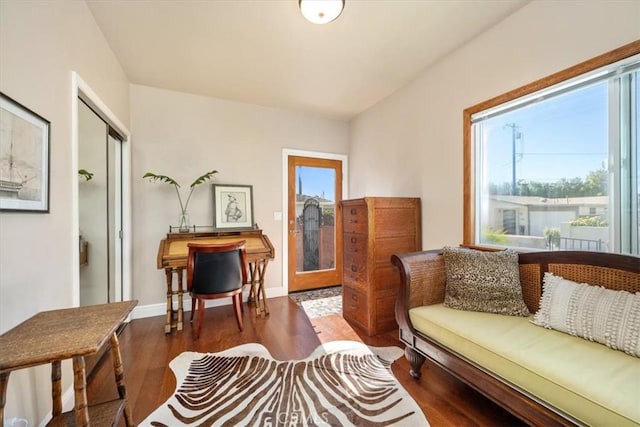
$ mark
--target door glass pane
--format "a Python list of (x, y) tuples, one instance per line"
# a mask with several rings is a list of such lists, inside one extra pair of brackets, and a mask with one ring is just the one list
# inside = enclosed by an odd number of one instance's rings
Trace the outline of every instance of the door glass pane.
[(304, 166), (296, 166), (296, 272), (304, 272), (333, 269), (335, 268), (335, 193), (336, 181), (335, 170), (331, 168)]
[(79, 229), (81, 243), (86, 249), (85, 257), (81, 258), (80, 273), (80, 302), (81, 306), (108, 303), (108, 295), (109, 268), (108, 259), (108, 243), (109, 239), (107, 226), (108, 220), (108, 169), (105, 154), (105, 145), (108, 129), (106, 124), (89, 108), (82, 102), (78, 101), (78, 113), (79, 117), (78, 132), (78, 167), (92, 174), (89, 180), (79, 174), (78, 179), (79, 207)]

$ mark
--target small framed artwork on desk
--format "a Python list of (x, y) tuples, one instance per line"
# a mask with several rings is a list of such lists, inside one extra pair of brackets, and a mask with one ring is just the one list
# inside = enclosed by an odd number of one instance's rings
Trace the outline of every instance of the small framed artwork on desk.
[(213, 184), (213, 210), (214, 216), (213, 220), (214, 228), (223, 229), (231, 228), (236, 229), (248, 229), (253, 228), (253, 207), (252, 186), (248, 185)]

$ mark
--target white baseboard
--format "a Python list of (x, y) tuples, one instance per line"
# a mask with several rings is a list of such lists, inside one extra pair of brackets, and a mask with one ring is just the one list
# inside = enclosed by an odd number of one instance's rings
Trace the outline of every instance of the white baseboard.
[[(139, 306), (141, 305), (135, 307), (131, 314), (131, 319), (138, 319), (165, 315), (167, 307), (165, 303), (158, 303)], [(209, 300), (205, 301), (205, 308), (222, 306), (227, 305), (231, 305), (231, 298), (223, 298), (219, 299)], [(274, 288), (266, 288), (265, 291), (267, 299), (285, 295), (282, 287), (278, 287)], [(183, 298), (183, 309), (186, 313), (191, 311), (191, 299), (186, 293)], [(245, 291), (243, 294), (243, 301), (247, 301), (249, 291)], [(178, 306), (177, 297), (174, 295), (173, 302), (173, 306), (174, 308)]]

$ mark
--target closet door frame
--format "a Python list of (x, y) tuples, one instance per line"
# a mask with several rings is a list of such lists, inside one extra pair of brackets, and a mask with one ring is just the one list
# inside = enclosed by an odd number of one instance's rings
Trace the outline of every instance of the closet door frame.
[[(120, 234), (122, 240), (121, 251), (121, 292), (119, 300), (127, 300), (132, 298), (131, 280), (132, 276), (132, 265), (131, 260), (132, 246), (131, 171), (131, 133), (112, 111), (83, 79), (77, 72), (72, 72), (72, 94), (71, 98), (72, 122), (71, 126), (72, 136), (72, 172), (73, 180), (71, 180), (72, 203), (70, 215), (72, 219), (72, 236), (73, 242), (79, 242), (79, 198), (77, 181), (79, 140), (78, 135), (78, 102), (85, 102), (111, 127), (122, 137), (121, 166), (122, 193), (120, 198), (122, 202), (121, 206), (122, 216)], [(72, 287), (72, 299), (74, 307), (80, 305), (79, 243), (72, 246), (71, 260), (73, 264)]]

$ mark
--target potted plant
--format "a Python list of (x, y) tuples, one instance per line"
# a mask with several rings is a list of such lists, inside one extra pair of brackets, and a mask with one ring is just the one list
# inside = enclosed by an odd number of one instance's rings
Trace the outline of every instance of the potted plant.
[(189, 223), (187, 210), (190, 199), (196, 186), (197, 186), (213, 178), (213, 176), (219, 171), (215, 170), (212, 170), (200, 176), (191, 183), (189, 192), (185, 203), (183, 203), (179, 188), (181, 187), (179, 183), (169, 176), (156, 174), (151, 172), (148, 172), (144, 174), (143, 178), (149, 178), (150, 182), (155, 182), (160, 181), (174, 186), (180, 206), (180, 212), (178, 228), (180, 232), (189, 232)]

